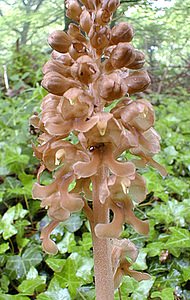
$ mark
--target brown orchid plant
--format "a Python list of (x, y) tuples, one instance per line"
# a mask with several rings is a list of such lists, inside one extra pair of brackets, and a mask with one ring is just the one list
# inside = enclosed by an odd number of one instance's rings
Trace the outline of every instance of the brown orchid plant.
[[(53, 50), (50, 61), (46, 63), (43, 69), (44, 77), (41, 85), (50, 93), (43, 99), (41, 116), (34, 115), (31, 119), (32, 125), (39, 129), (41, 133), (38, 139), (39, 145), (34, 148), (35, 156), (42, 162), (37, 175), (38, 180), (33, 189), (33, 197), (42, 200), (41, 206), (47, 209), (50, 222), (41, 232), (43, 248), (47, 253), (56, 254), (58, 250), (56, 245), (50, 238), (51, 233), (58, 224), (68, 219), (71, 213), (83, 210), (88, 218), (91, 228), (93, 244), (96, 300), (114, 300), (114, 289), (118, 288), (124, 275), (129, 275), (140, 281), (149, 278), (148, 274), (138, 272), (132, 269), (132, 263), (136, 260), (138, 252), (134, 244), (129, 239), (120, 239), (123, 224), (127, 223), (135, 229), (138, 233), (147, 235), (149, 231), (148, 221), (139, 220), (134, 213), (135, 206), (146, 198), (146, 184), (144, 178), (138, 174), (138, 169), (149, 165), (156, 168), (162, 175), (166, 175), (165, 169), (152, 158), (160, 149), (160, 138), (153, 127), (155, 119), (152, 105), (145, 99), (132, 100), (129, 96), (135, 93), (144, 91), (150, 83), (150, 79), (146, 71), (142, 69), (144, 62), (144, 54), (133, 47), (131, 43), (134, 34), (131, 26), (123, 21), (112, 28), (108, 25), (119, 4), (119, 0), (66, 0), (67, 14), (74, 22), (70, 24), (67, 32), (58, 29), (50, 35), (48, 41)], [(40, 176), (45, 169), (52, 173), (52, 183), (46, 186), (40, 184)], [(137, 158), (129, 161), (125, 158), (125, 150)], [(71, 134), (77, 137), (77, 143), (71, 143)], [(75, 188), (70, 188), (75, 181)]]

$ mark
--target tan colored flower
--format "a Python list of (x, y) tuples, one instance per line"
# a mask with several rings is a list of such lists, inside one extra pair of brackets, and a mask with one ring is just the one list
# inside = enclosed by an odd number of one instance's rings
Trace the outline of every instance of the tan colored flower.
[(82, 55), (84, 56), (79, 57), (76, 61), (71, 68), (71, 72), (72, 76), (78, 80), (82, 83), (86, 84), (86, 85), (95, 81), (98, 77), (100, 73), (99, 69), (92, 59), (92, 58), (86, 55)]
[(77, 0), (66, 0), (66, 5), (67, 9), (66, 13), (67, 17), (68, 17), (76, 21), (77, 22), (79, 21), (81, 12), (82, 12), (82, 10)]
[(63, 31), (59, 30), (57, 30), (55, 31), (49, 35), (48, 40), (48, 42), (52, 48), (59, 52), (64, 53), (66, 53), (68, 51), (69, 47), (70, 46), (72, 41), (70, 37)]
[(126, 43), (120, 43), (115, 47), (111, 53), (110, 58), (110, 62), (114, 69), (119, 69), (124, 67), (128, 67), (128, 65), (132, 64), (136, 57), (136, 55), (135, 51), (133, 47), (130, 43)]
[(128, 89), (128, 94), (133, 94), (135, 93), (144, 91), (150, 84), (151, 81), (149, 75), (148, 77), (148, 73), (145, 71), (135, 71), (127, 77), (125, 79), (125, 84), (127, 85)]
[[(148, 274), (139, 272), (132, 270), (132, 263), (136, 260), (138, 253), (138, 252), (135, 246), (131, 241), (126, 239), (120, 240), (115, 239), (113, 240), (112, 259), (112, 263), (114, 278), (114, 285), (115, 289), (118, 288), (121, 282), (123, 276), (126, 275), (132, 276), (134, 278), (138, 281), (150, 279), (151, 278)], [(131, 263), (128, 261), (126, 257), (133, 261)]]
[(72, 42), (76, 42), (85, 43), (87, 42), (86, 38), (82, 33), (80, 29), (80, 27), (73, 23), (72, 23), (68, 25), (70, 26), (69, 27), (67, 33), (70, 37), (72, 40)]
[(125, 22), (121, 22), (112, 28), (111, 33), (111, 42), (115, 45), (121, 42), (130, 42), (133, 38), (134, 34), (133, 29), (131, 25)]
[(98, 54), (101, 54), (103, 49), (107, 47), (109, 43), (110, 37), (110, 31), (109, 27), (97, 25), (95, 23), (91, 28), (89, 34), (90, 42), (93, 48), (95, 48), (98, 52)]
[(79, 83), (72, 79), (66, 77), (62, 75), (57, 72), (52, 71), (47, 73), (46, 73), (41, 83), (44, 88), (50, 93), (57, 95), (62, 95), (69, 89), (73, 87), (79, 87), (80, 85)]
[(80, 16), (80, 25), (83, 31), (84, 31), (88, 34), (90, 30), (93, 23), (92, 20), (90, 13), (85, 9), (84, 8)]
[(106, 9), (100, 9), (97, 11), (96, 18), (96, 22), (100, 25), (105, 25), (109, 22), (111, 17), (111, 13)]

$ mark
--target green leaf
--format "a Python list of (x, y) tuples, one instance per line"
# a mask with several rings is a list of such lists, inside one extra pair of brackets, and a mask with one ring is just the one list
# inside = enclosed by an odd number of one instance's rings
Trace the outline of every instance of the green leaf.
[(154, 292), (151, 294), (151, 298), (157, 298), (157, 297), (161, 299), (162, 300), (174, 300), (174, 290), (171, 288), (166, 288), (164, 289), (160, 292)]
[(146, 249), (147, 253), (150, 257), (154, 257), (155, 256), (160, 255), (160, 253), (164, 248), (165, 250), (165, 244), (162, 242), (151, 242), (153, 243), (148, 243), (148, 244), (145, 249)]
[(6, 252), (9, 248), (9, 243), (4, 243), (0, 245), (0, 254), (2, 254)]
[(8, 277), (9, 276), (3, 275), (2, 276), (0, 280), (0, 286), (2, 291), (8, 293), (9, 287), (8, 289), (10, 282), (10, 281)]
[(91, 258), (86, 258), (81, 256), (77, 253), (72, 253), (67, 259), (65, 264), (61, 272), (55, 274), (53, 278), (50, 283), (50, 287), (51, 289), (54, 285), (58, 285), (62, 288), (68, 287), (70, 293), (73, 298), (76, 294), (77, 288), (79, 287), (83, 284), (92, 282), (92, 275), (93, 259)]
[(82, 218), (81, 220), (81, 215), (78, 213), (74, 213), (72, 214), (71, 214), (70, 218), (67, 220), (63, 222), (64, 227), (70, 232), (74, 232), (78, 230), (82, 226), (83, 222)]
[(149, 294), (151, 288), (152, 288), (154, 282), (153, 278), (152, 280), (144, 280), (138, 283), (138, 286), (134, 291), (131, 298), (133, 300), (139, 300), (139, 299), (143, 300), (147, 300), (147, 298)]
[(190, 280), (190, 267), (183, 267), (182, 270), (182, 275), (185, 282), (189, 280)]
[(25, 250), (25, 251), (22, 256), (23, 257), (16, 255), (8, 257), (5, 269), (8, 275), (11, 279), (19, 279), (25, 276), (27, 276), (26, 275), (32, 266), (34, 266), (34, 267), (39, 264), (42, 260), (42, 255), (40, 250), (39, 247), (35, 246), (34, 246)]
[(75, 242), (74, 234), (70, 232), (66, 232), (62, 240), (58, 243), (57, 242), (57, 246), (60, 252), (61, 253), (63, 254), (67, 252), (72, 252), (73, 247), (76, 245), (76, 240)]
[(146, 270), (148, 268), (146, 263), (146, 259), (147, 253), (145, 249), (140, 249), (138, 256), (135, 262), (134, 264), (133, 262), (133, 269), (138, 270)]
[(66, 288), (62, 289), (64, 288), (59, 288), (53, 291), (48, 291), (42, 294), (38, 295), (36, 299), (39, 300), (71, 300), (71, 298), (67, 289)]
[(166, 249), (167, 249), (172, 253), (174, 254), (173, 251), (176, 248), (181, 251), (184, 251), (186, 247), (187, 248), (190, 248), (190, 232), (186, 229), (174, 227), (170, 227), (172, 228), (169, 228), (171, 232), (171, 234), (165, 245)]
[(66, 260), (65, 259), (61, 259), (49, 257), (50, 258), (46, 259), (46, 262), (49, 267), (55, 272), (61, 272), (61, 269), (62, 271), (64, 265), (65, 265)]
[(29, 300), (31, 299), (25, 296), (19, 295), (15, 295), (1, 294), (0, 296), (0, 300)]
[(35, 277), (37, 278), (31, 279), (27, 279), (23, 281), (22, 282), (18, 287), (18, 291), (23, 294), (26, 295), (33, 295), (35, 291), (36, 292), (42, 291), (44, 289), (46, 280), (45, 277), (39, 276)]

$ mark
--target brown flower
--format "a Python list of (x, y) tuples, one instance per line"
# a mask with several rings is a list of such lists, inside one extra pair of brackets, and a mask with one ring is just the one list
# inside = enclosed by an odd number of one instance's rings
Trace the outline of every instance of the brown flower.
[(115, 45), (121, 42), (129, 42), (133, 39), (133, 35), (134, 35), (133, 29), (131, 25), (125, 22), (121, 22), (112, 28), (111, 33), (111, 42)]

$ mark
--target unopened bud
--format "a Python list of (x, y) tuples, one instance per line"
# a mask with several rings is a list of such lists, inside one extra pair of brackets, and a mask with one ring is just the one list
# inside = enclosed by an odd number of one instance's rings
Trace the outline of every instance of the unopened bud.
[(124, 80), (126, 85), (127, 85), (128, 89), (128, 93), (130, 94), (134, 94), (135, 93), (144, 91), (149, 85), (151, 81), (149, 76), (147, 72), (145, 71), (135, 71)]
[(64, 32), (60, 30), (57, 30), (50, 34), (50, 36), (48, 38), (48, 42), (52, 48), (59, 52), (64, 53), (66, 53), (68, 51), (69, 47), (71, 44), (71, 38)]
[(75, 24), (71, 23), (69, 26), (68, 31), (67, 30), (68, 35), (70, 35), (73, 42), (73, 37), (76, 41), (77, 39), (77, 42), (86, 42), (86, 38), (85, 37), (82, 33), (79, 27), (80, 26), (78, 26)]
[(110, 61), (114, 69), (118, 69), (124, 67), (126, 67), (132, 63), (135, 59), (136, 55), (135, 56), (135, 51), (132, 45), (128, 43), (119, 43), (113, 50), (110, 57)]
[(68, 17), (73, 20), (78, 22), (80, 18), (80, 15), (82, 11), (81, 7), (78, 2), (77, 0), (67, 0), (66, 3), (67, 10), (66, 13), (67, 17)]
[(112, 28), (111, 33), (111, 41), (113, 44), (117, 44), (121, 42), (130, 42), (132, 39), (134, 34), (132, 26), (125, 22), (122, 22)]
[(67, 53), (63, 54), (58, 52), (54, 50), (53, 50), (51, 55), (53, 60), (57, 61), (63, 64), (63, 65), (70, 66), (73, 64), (73, 60), (69, 54), (70, 53)]
[(91, 28), (90, 33), (89, 31), (89, 36), (92, 47), (96, 49), (97, 50), (103, 50), (104, 48), (108, 46), (110, 38), (110, 29), (107, 27), (106, 26), (104, 27), (97, 25), (93, 25)]
[(132, 69), (141, 69), (143, 66), (145, 62), (145, 56), (143, 52), (136, 50), (135, 51), (135, 56), (136, 56), (134, 61), (130, 64), (127, 67), (127, 68)]
[(44, 75), (45, 74), (46, 74), (53, 71), (54, 72), (56, 72), (66, 77), (71, 77), (71, 70), (70, 66), (66, 66), (61, 63), (57, 61), (53, 61), (51, 60), (47, 62), (44, 66), (42, 70)]
[(80, 0), (81, 4), (82, 2), (88, 10), (95, 10), (97, 2), (100, 2), (96, 0)]
[(96, 15), (96, 22), (100, 25), (106, 25), (110, 20), (111, 15), (109, 11), (105, 9), (103, 10), (104, 9), (99, 9)]
[(70, 88), (72, 87), (76, 87), (77, 85), (75, 81), (71, 79), (69, 79), (56, 72), (48, 72), (44, 77), (41, 84), (48, 92), (56, 95), (60, 95), (60, 96)]
[(120, 1), (118, 0), (103, 0), (103, 3), (102, 8), (105, 9), (106, 9), (111, 13), (115, 12), (115, 11), (119, 5), (120, 3)]
[(112, 74), (110, 75), (105, 76), (99, 80), (99, 89), (100, 95), (104, 100), (109, 101), (113, 101), (113, 100), (121, 98), (125, 93), (124, 85), (122, 83), (120, 79), (120, 77), (115, 74), (112, 77)]
[(87, 33), (89, 33), (90, 30), (93, 23), (91, 17), (90, 13), (85, 9), (84, 9), (80, 16), (80, 25), (82, 29), (83, 30)]

